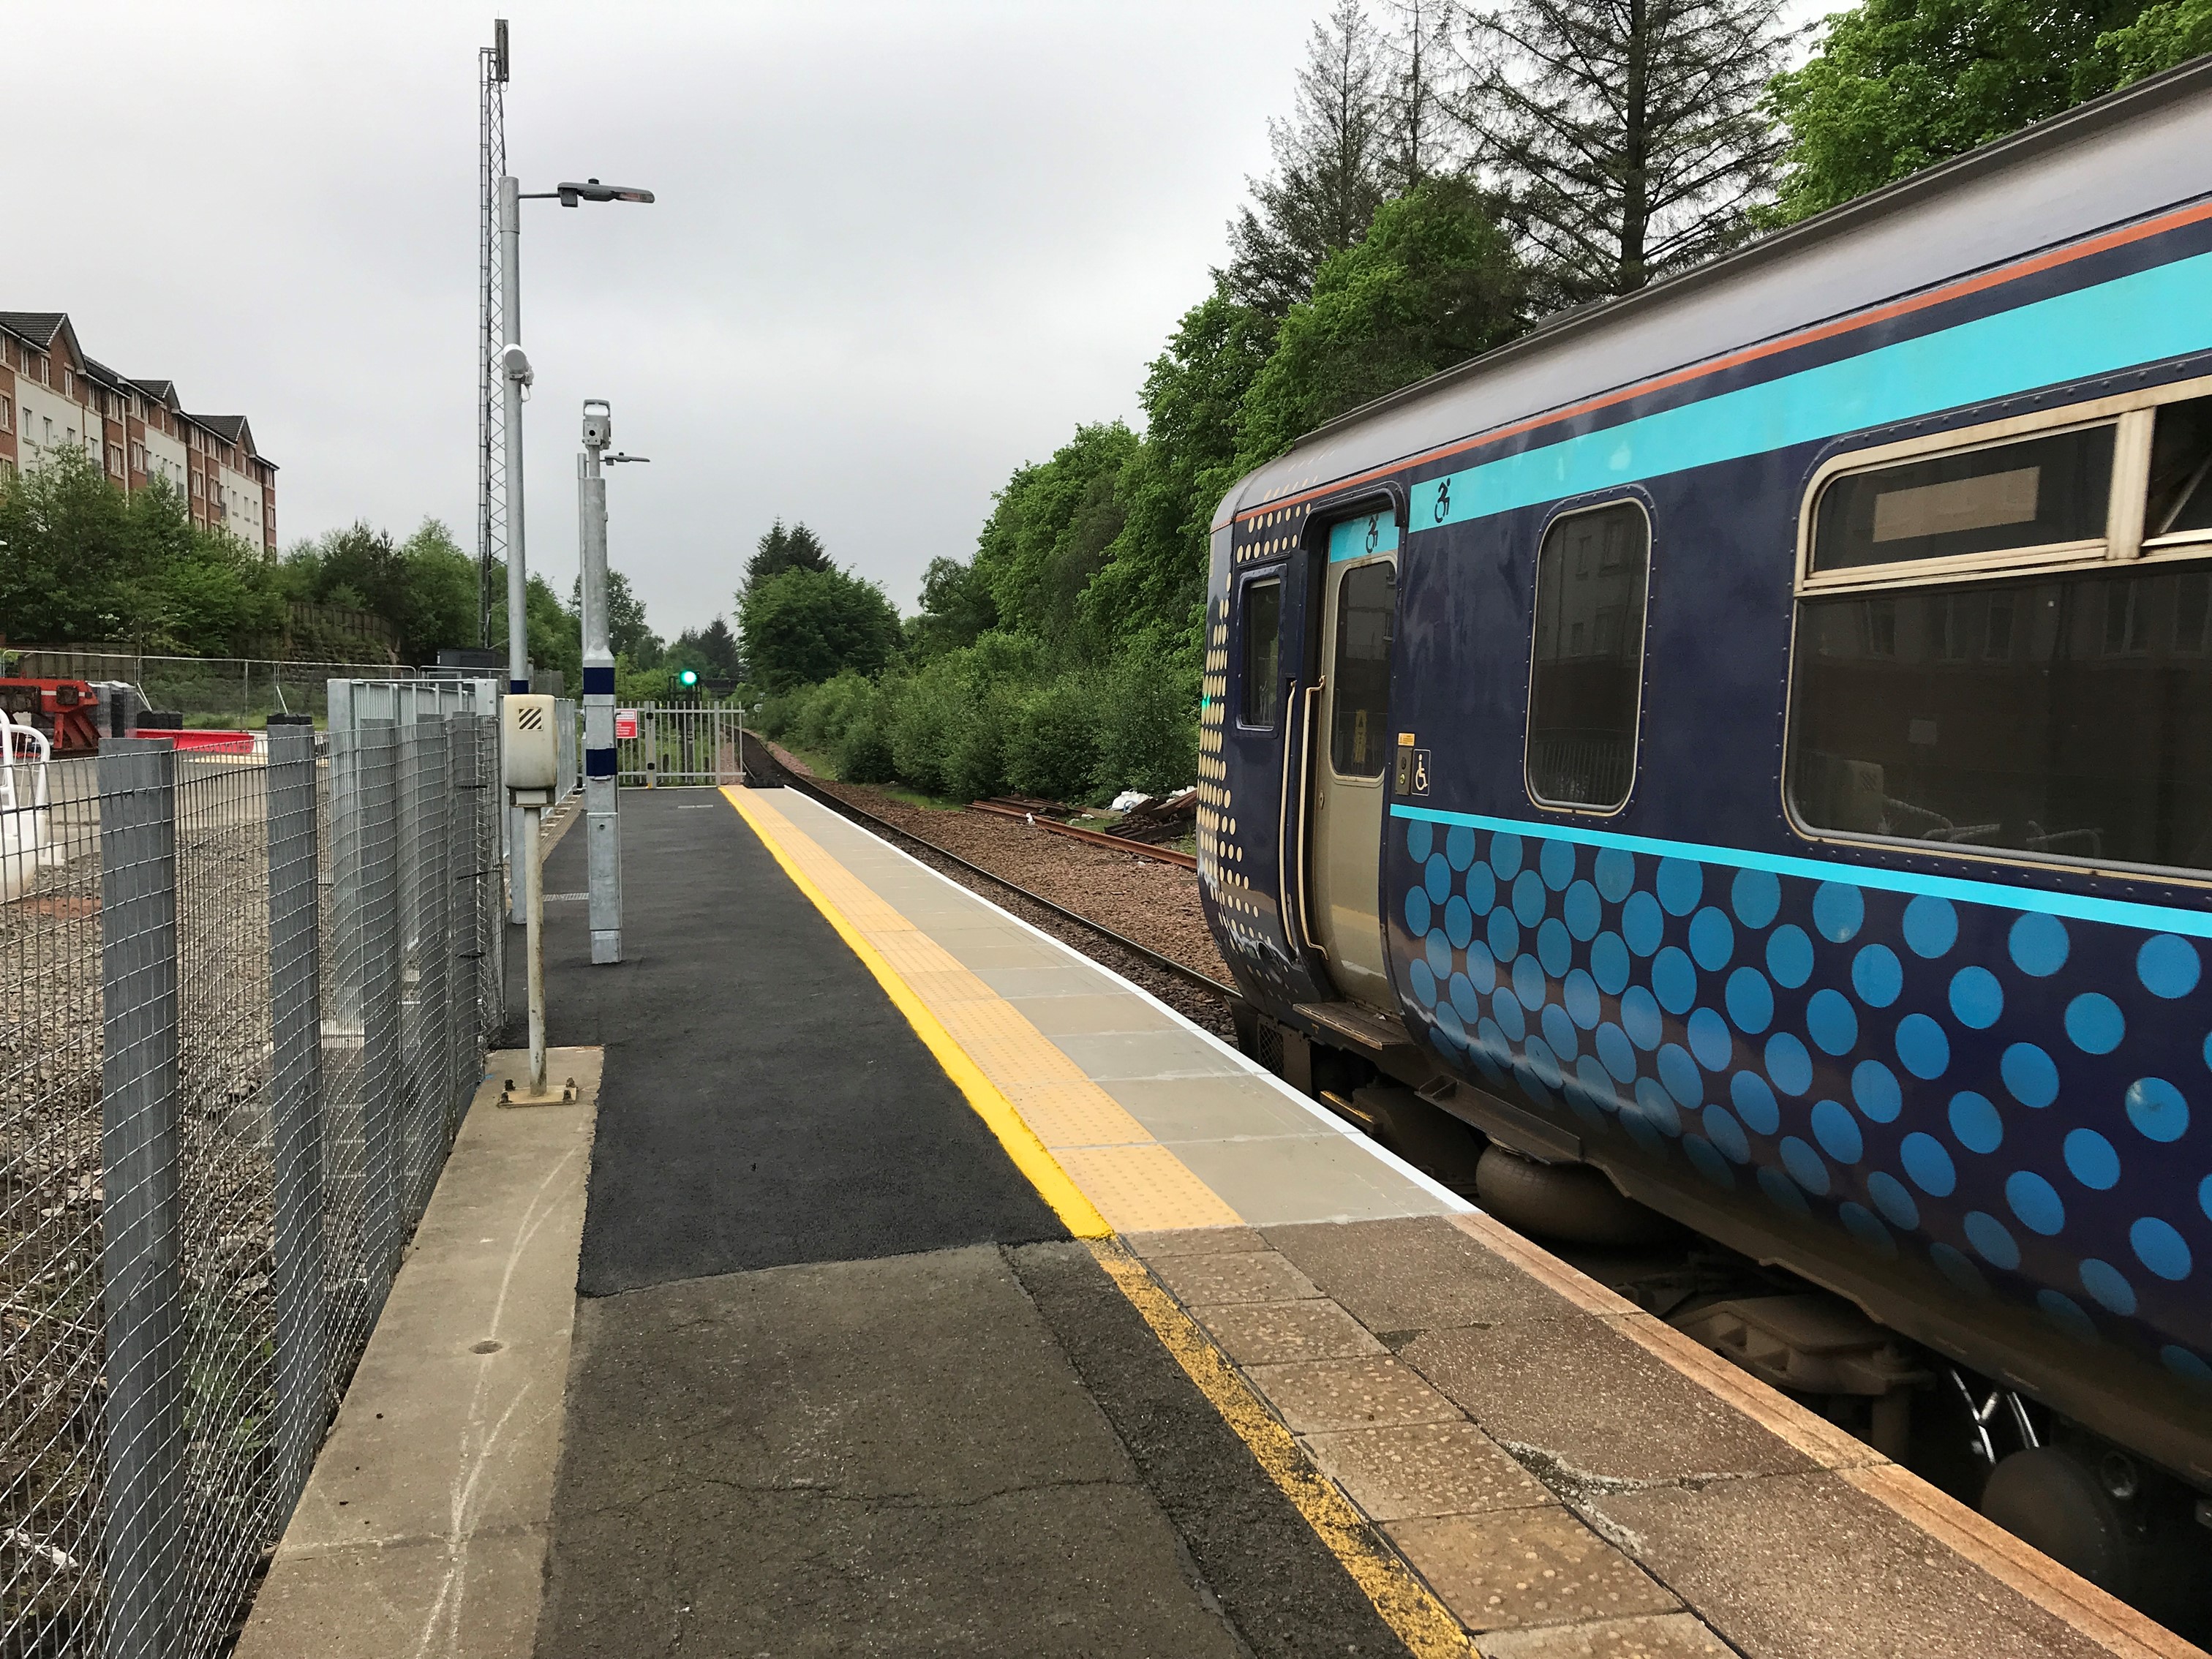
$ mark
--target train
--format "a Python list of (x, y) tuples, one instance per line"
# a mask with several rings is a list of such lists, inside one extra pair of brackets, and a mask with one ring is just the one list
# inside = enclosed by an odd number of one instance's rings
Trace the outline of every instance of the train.
[(1340, 416), (1237, 483), (1212, 520), (1201, 682), (1197, 866), (1206, 920), (1245, 1000), (1240, 1036), (1283, 1076), (1334, 1100), (1377, 1088), (1456, 1121), (1529, 1170), (1589, 1178), (1745, 1257), (1812, 1281), (1901, 1340), (1905, 1376), (1979, 1446), (1983, 1509), (2111, 1589), (2148, 1583), (2160, 1552), (2212, 1538), (2212, 58), (2108, 96), (1632, 294), (1549, 320), (1512, 343)]

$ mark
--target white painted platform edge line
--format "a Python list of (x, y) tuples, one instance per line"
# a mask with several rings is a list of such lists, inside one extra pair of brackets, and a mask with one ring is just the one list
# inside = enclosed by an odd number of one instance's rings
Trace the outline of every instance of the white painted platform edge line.
[(1102, 974), (1146, 1002), (1175, 1024), (1230, 1057), (1242, 1072), (1261, 1080), (1316, 1121), (1445, 1205), (1451, 1212), (1478, 1213), (1478, 1206), (1363, 1133), (1237, 1049), (1198, 1025), (1153, 994), (932, 867), (899, 847), (800, 793), (804, 804), (854, 833), (877, 843), (957, 892), (975, 902), (1073, 960)]

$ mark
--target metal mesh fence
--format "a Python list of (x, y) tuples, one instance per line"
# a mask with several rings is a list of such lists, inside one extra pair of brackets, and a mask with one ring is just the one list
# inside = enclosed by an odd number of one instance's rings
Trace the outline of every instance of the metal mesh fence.
[(38, 768), (12, 750), (0, 761), (0, 1657), (99, 1654), (102, 1659), (179, 1659), (225, 1650), (265, 1550), (280, 1535), (474, 1087), (497, 1015), (498, 862), (494, 721), (461, 714), (332, 732), (322, 754), (306, 724), (276, 725), (266, 762), (176, 754), (159, 740), (109, 741), (98, 757), (46, 765), (44, 799), (21, 787)]

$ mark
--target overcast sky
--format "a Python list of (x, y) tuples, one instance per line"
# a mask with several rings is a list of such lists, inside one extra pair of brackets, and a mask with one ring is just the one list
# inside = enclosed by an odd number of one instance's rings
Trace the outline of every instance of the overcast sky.
[[(969, 554), (994, 490), (1022, 460), (1044, 459), (1079, 422), (1139, 416), (1135, 389), (1178, 315), (1201, 297), (1247, 174), (1267, 164), (1266, 118), (1284, 112), (1317, 0), (1030, 0), (1026, 3), (507, 3), (514, 39), (507, 125), (512, 167), (528, 190), (586, 175), (653, 188), (654, 206), (524, 205), (524, 337), (538, 375), (526, 418), (531, 563), (566, 594), (575, 568), (575, 457), (581, 399), (611, 399), (617, 445), (653, 460), (613, 475), (611, 547), (665, 635), (729, 609), (743, 556), (774, 516), (803, 520), (908, 611), (930, 556)], [(474, 551), (477, 62), (493, 6), (196, 3), (11, 7), (8, 51), (15, 216), (0, 308), (67, 310), (89, 353), (129, 375), (174, 379), (189, 410), (247, 415), (262, 452), (277, 462), (283, 543), (362, 519), (403, 535), (430, 514)]]

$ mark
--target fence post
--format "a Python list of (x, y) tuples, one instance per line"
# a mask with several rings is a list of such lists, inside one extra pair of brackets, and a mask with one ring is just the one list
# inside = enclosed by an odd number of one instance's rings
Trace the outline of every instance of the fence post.
[(365, 1227), (372, 1306), (380, 1306), (398, 1265), (402, 1237), (400, 1204), (404, 1168), (400, 1055), (401, 946), (398, 899), (399, 848), (396, 780), (398, 744), (394, 723), (387, 719), (359, 721), (356, 798), (359, 811), (359, 946), (362, 955), (362, 1043), (360, 1090), (367, 1180)]
[(324, 1175), (318, 842), (314, 733), (309, 716), (278, 716), (269, 720), (266, 788), (272, 1105), (271, 1139), (275, 1179), (272, 1272), (276, 1304), (277, 1413), (276, 1455), (281, 1513), (288, 1514), (305, 1486), (325, 1419), (326, 1364), (324, 1295)]
[(102, 1265), (106, 1401), (103, 1554), (106, 1595), (104, 1659), (173, 1659), (178, 1638), (185, 1455), (180, 1310), (179, 975), (177, 921), (176, 798), (173, 750), (159, 739), (107, 738), (100, 755), (103, 1032), (101, 1146), (104, 1176)]

